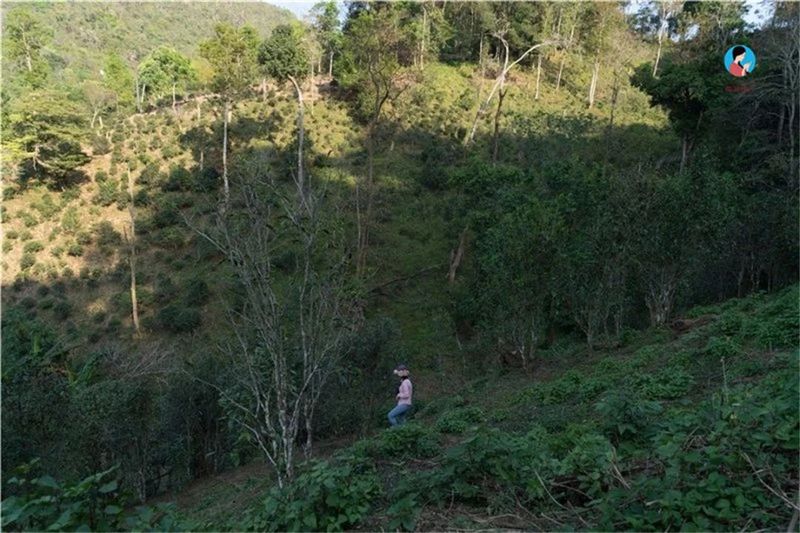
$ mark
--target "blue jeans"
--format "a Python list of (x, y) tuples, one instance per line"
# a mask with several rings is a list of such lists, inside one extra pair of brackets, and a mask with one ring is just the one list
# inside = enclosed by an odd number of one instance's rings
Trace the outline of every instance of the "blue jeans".
[(388, 419), (391, 425), (392, 426), (396, 426), (405, 422), (405, 418), (408, 412), (411, 408), (411, 405), (403, 404), (399, 404), (388, 413)]

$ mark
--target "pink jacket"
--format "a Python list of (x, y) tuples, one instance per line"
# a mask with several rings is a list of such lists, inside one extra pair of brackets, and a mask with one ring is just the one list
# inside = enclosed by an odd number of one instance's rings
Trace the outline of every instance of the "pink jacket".
[(410, 379), (404, 379), (399, 387), (399, 391), (397, 395), (398, 405), (412, 405), (412, 400), (413, 386)]

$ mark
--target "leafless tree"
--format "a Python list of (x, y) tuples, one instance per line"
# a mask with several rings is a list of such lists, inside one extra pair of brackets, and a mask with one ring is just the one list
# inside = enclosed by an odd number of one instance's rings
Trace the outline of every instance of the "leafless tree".
[[(493, 35), (502, 42), (504, 49), (504, 63), (498, 74), (486, 100), (481, 102), (477, 111), (470, 130), (466, 135), (463, 142), (465, 146), (469, 144), (473, 141), (479, 120), (486, 112), (496, 92), (499, 91), (500, 99), (505, 95), (505, 84), (509, 71), (515, 66), (525, 59), (530, 53), (539, 48), (552, 44), (552, 41), (547, 41), (531, 46), (516, 59), (512, 63), (510, 60), (508, 43), (503, 32), (498, 32)], [(499, 105), (496, 115), (496, 119), (499, 117), (500, 111)], [(495, 122), (495, 129), (497, 129), (497, 119)]]
[(346, 255), (337, 253), (336, 224), (322, 218), (321, 195), (315, 195), (309, 186), (301, 187), (299, 175), (294, 180), (296, 189), (305, 193), (299, 195), (262, 173), (264, 166), (257, 160), (242, 169), (233, 192), (231, 208), (217, 214), (215, 224), (208, 230), (195, 229), (225, 255), (242, 292), (242, 306), (227, 308), (234, 340), (219, 347), (231, 364), (230, 385), (218, 388), (223, 404), (231, 417), (250, 433), (267, 460), (276, 470), (279, 487), (294, 477), (295, 445), (302, 427), (305, 431), (304, 452), (310, 456), (313, 433), (313, 419), (320, 394), (328, 379), (338, 367), (342, 344), (352, 325), (350, 299), (345, 281), (347, 272)]

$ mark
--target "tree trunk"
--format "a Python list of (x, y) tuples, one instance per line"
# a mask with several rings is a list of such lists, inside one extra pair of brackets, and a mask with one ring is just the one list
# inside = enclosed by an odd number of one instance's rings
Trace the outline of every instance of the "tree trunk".
[(662, 51), (663, 40), (665, 28), (662, 21), (662, 25), (659, 29), (658, 36), (658, 42), (657, 53), (653, 69), (653, 77), (657, 77), (657, 71)]
[(128, 166), (128, 183), (129, 205), (130, 226), (131, 230), (130, 245), (130, 268), (131, 272), (130, 287), (130, 293), (132, 305), (132, 318), (136, 336), (140, 336), (140, 327), (138, 311), (138, 304), (136, 286), (136, 256), (135, 241), (136, 237), (135, 230), (134, 184), (134, 178)]
[(561, 60), (557, 77), (556, 86), (555, 88), (557, 92), (560, 88), (560, 85), (562, 77), (562, 75), (566, 60), (566, 51), (564, 51), (564, 55), (562, 56)]
[(328, 76), (332, 78), (332, 69), (334, 53), (335, 52), (331, 51), (329, 53)]
[(302, 206), (306, 206), (306, 199), (304, 178), (303, 157), (304, 132), (303, 96), (299, 85), (293, 77), (289, 76), (289, 79), (294, 86), (296, 92), (298, 104), (297, 120), (298, 134), (297, 178), (296, 183), (297, 185), (299, 198)]
[(462, 231), (459, 239), (459, 243), (456, 251), (451, 254), (451, 260), (448, 275), (448, 280), (450, 284), (454, 283), (457, 269), (460, 265), (465, 250), (466, 238), (468, 228), (466, 226)]
[(598, 80), (599, 76), (599, 55), (595, 60), (590, 86), (589, 92), (589, 96), (588, 100), (590, 110), (593, 106), (595, 101), (595, 93)]
[(223, 173), (224, 195), (224, 207), (227, 208), (229, 203), (229, 190), (228, 173), (227, 160), (228, 138), (228, 132), (229, 112), (230, 102), (226, 99), (224, 104), (223, 117), (224, 128), (223, 129), (223, 151), (222, 155), (223, 163)]
[(537, 65), (536, 87), (535, 94), (535, 100), (538, 100), (540, 95), (540, 83), (541, 71), (541, 67), (542, 53), (538, 54)]
[(649, 310), (651, 325), (657, 327), (665, 325), (669, 318), (671, 312), (674, 299), (675, 289), (675, 278), (667, 273), (662, 272), (657, 279), (651, 281), (648, 285), (648, 289), (646, 295), (646, 305)]
[(496, 91), (503, 86), (509, 71), (537, 48), (551, 44), (550, 42), (544, 42), (531, 46), (514, 61), (509, 64), (509, 47), (508, 43), (502, 35), (495, 35), (503, 43), (505, 50), (504, 66), (496, 78), (491, 90), (485, 102), (481, 103), (477, 111), (470, 130), (465, 136), (463, 143), (464, 146), (468, 145), (473, 139), (476, 131), (478, 121), (488, 107)]
[(682, 148), (680, 165), (679, 169), (679, 173), (683, 173), (687, 163), (689, 147), (689, 140), (687, 135), (682, 136)]
[(97, 110), (94, 110), (90, 124), (90, 129), (93, 129), (94, 127), (95, 122), (99, 113), (99, 110), (95, 109)]
[(177, 114), (176, 105), (176, 85), (174, 82), (172, 85), (172, 107), (173, 111)]
[(501, 115), (502, 106), (504, 98), (507, 92), (507, 89), (501, 88), (498, 94), (498, 103), (494, 119), (493, 149), (492, 160), (493, 164), (497, 162), (499, 153), (499, 122)]
[(423, 11), (423, 17), (422, 36), (421, 43), (420, 64), (420, 68), (424, 70), (424, 58), (426, 50), (425, 43), (426, 32), (427, 24), (427, 11), (424, 5), (422, 9)]

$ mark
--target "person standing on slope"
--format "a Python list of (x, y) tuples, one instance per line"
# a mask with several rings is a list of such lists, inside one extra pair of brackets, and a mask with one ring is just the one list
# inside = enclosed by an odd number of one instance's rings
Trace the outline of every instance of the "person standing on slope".
[(388, 420), (393, 427), (404, 423), (406, 416), (410, 410), (412, 405), (412, 400), (413, 386), (409, 377), (409, 370), (405, 365), (401, 364), (394, 369), (393, 373), (400, 377), (401, 381), (396, 395), (397, 405), (388, 414)]

